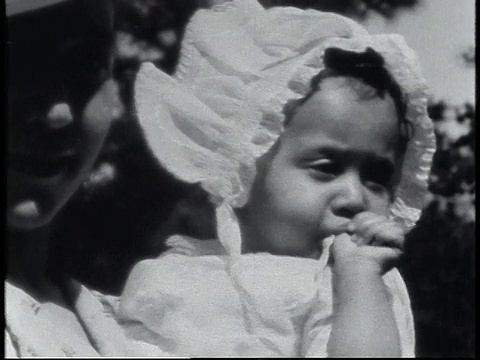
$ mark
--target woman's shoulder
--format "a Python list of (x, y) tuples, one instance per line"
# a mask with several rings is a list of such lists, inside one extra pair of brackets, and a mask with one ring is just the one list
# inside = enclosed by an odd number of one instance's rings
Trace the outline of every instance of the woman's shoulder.
[(117, 357), (140, 356), (166, 356), (164, 352), (152, 345), (127, 339), (122, 328), (115, 319), (115, 310), (117, 297), (96, 291), (72, 279), (68, 279), (62, 285), (62, 289), (69, 301), (61, 304), (43, 299), (39, 300), (20, 287), (15, 285), (8, 281), (5, 282), (5, 338), (6, 356), (14, 358), (19, 357), (89, 357), (112, 356)]

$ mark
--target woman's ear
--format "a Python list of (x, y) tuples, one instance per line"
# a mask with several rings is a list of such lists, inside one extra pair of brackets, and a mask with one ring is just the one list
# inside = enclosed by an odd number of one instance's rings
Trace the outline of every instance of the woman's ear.
[(117, 80), (113, 79), (108, 79), (104, 84), (104, 100), (106, 105), (107, 103), (110, 111), (110, 116), (112, 121), (120, 118), (125, 113), (125, 108), (121, 99), (120, 92), (120, 88)]

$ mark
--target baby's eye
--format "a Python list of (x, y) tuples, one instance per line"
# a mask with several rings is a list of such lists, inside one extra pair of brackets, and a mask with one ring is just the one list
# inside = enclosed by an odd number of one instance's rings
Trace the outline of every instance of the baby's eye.
[(327, 176), (332, 177), (337, 175), (340, 173), (341, 169), (340, 165), (336, 162), (331, 159), (325, 158), (309, 162), (308, 164), (308, 169), (316, 176), (321, 176), (323, 177)]
[(381, 184), (371, 181), (367, 181), (365, 184), (365, 186), (375, 193), (385, 193), (388, 189), (387, 187)]
[(367, 187), (373, 191), (378, 193), (382, 193), (390, 190), (392, 178), (391, 172), (385, 169), (375, 168), (371, 168), (365, 176), (365, 183)]

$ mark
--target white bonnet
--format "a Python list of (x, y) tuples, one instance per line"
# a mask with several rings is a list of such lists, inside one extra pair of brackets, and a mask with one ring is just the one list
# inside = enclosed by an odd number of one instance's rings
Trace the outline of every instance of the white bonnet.
[(147, 144), (162, 166), (181, 180), (191, 183), (199, 183), (210, 195), (217, 208), (217, 228), (220, 241), (232, 253), (240, 253), (240, 231), (233, 208), (246, 204), (255, 173), (255, 160), (268, 151), (283, 131), (284, 115), (282, 111), (287, 101), (304, 97), (310, 89), (310, 80), (324, 68), (323, 57), (326, 48), (333, 47), (362, 52), (369, 46), (384, 57), (386, 68), (398, 84), (407, 103), (407, 119), (413, 126), (413, 137), (408, 144), (400, 180), (390, 214), (407, 229), (411, 228), (419, 218), (424, 201), (432, 158), (436, 148), (433, 125), (427, 114), (427, 98), (425, 81), (420, 70), (418, 58), (400, 35), (369, 35), (364, 28), (347, 18), (335, 14), (289, 7), (273, 7), (265, 10), (256, 0), (235, 0), (196, 13), (187, 26), (177, 69), (172, 78), (148, 62), (142, 65), (135, 82), (135, 104), (137, 113)]

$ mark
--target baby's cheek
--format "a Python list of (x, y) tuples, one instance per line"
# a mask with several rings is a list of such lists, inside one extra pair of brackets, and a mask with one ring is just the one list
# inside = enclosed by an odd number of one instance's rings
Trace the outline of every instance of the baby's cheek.
[(325, 206), (324, 202), (317, 198), (313, 192), (309, 192), (308, 189), (291, 189), (291, 190), (284, 192), (282, 196), (278, 198), (276, 204), (277, 212), (282, 214), (284, 217), (288, 218), (290, 224), (295, 224), (302, 227), (317, 224), (321, 216), (322, 210)]
[(375, 194), (371, 194), (368, 203), (369, 203), (369, 207), (368, 211), (369, 211), (378, 215), (384, 216), (388, 216), (391, 203), (389, 195)]
[(277, 220), (289, 226), (305, 226), (312, 222), (318, 223), (319, 210), (326, 206), (319, 195), (318, 187), (315, 182), (308, 178), (303, 171), (281, 158), (277, 158), (268, 174), (262, 190), (264, 199), (263, 206), (268, 205), (268, 212), (273, 215), (274, 213)]

